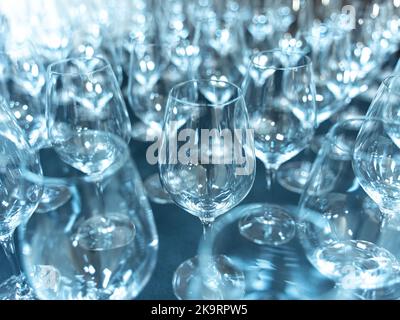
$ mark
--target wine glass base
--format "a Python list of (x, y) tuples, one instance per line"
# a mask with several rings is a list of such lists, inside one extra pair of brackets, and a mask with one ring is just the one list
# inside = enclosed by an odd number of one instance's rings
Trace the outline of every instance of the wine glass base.
[(239, 229), (242, 236), (251, 241), (259, 245), (266, 245), (277, 246), (285, 244), (291, 241), (294, 237), (296, 233), (296, 224), (293, 218), (281, 207), (266, 204), (261, 207), (263, 208), (254, 209), (254, 211), (247, 214), (239, 223)]
[(26, 281), (25, 277), (22, 274), (18, 276), (13, 276), (8, 279), (0, 284), (0, 300), (35, 300), (36, 298), (33, 291), (29, 286)]
[(290, 191), (298, 194), (302, 193), (306, 183), (307, 183), (310, 172), (311, 171), (312, 163), (308, 161), (302, 161), (300, 162), (295, 162), (284, 164), (280, 169), (277, 175), (277, 179), (279, 184), (284, 188)]
[[(212, 257), (212, 261), (205, 266), (203, 266), (201, 271), (199, 259), (197, 256), (186, 261), (179, 266), (174, 275), (173, 280), (173, 289), (177, 299), (184, 300), (237, 300), (243, 298), (245, 291), (245, 278), (243, 272), (236, 268), (227, 256), (220, 255)], [(204, 276), (209, 277), (207, 280)]]
[(163, 188), (158, 174), (154, 174), (148, 178), (144, 181), (144, 187), (147, 195), (150, 201), (151, 201), (158, 204), (172, 204), (173, 202), (169, 195)]

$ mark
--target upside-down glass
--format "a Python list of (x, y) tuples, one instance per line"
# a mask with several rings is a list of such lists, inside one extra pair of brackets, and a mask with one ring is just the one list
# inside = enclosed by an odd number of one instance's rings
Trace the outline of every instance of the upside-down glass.
[[(396, 162), (400, 154), (400, 150), (390, 137), (388, 127), (399, 126), (399, 123), (392, 123), (373, 118), (361, 118), (340, 122), (331, 129), (312, 168), (309, 181), (302, 195), (299, 206), (299, 215), (298, 232), (308, 258), (313, 265), (324, 275), (336, 282), (338, 287), (350, 297), (369, 299), (396, 298), (400, 297), (399, 229), (390, 221), (369, 196), (369, 186), (374, 185), (374, 177), (379, 177), (379, 172), (387, 174), (386, 179), (395, 178)], [(375, 189), (381, 198), (385, 194), (383, 189)], [(397, 182), (393, 181), (389, 184), (395, 186)]]
[[(162, 184), (175, 203), (189, 213), (200, 218), (204, 228), (205, 235), (217, 217), (227, 212), (241, 202), (248, 194), (253, 184), (255, 177), (255, 158), (253, 133), (249, 126), (247, 110), (240, 88), (227, 82), (208, 80), (193, 80), (178, 85), (173, 88), (169, 96), (159, 154), (159, 169)], [(192, 297), (192, 281), (199, 276), (198, 257), (194, 257), (180, 265), (173, 278), (173, 287), (176, 296), (181, 299), (187, 299)], [(210, 262), (210, 266), (214, 266), (220, 270), (226, 269), (225, 276), (227, 280), (237, 276), (234, 270), (229, 270), (229, 262), (222, 257), (217, 257)], [(217, 97), (218, 105), (204, 97), (202, 87), (208, 92), (213, 91), (213, 95)]]
[[(301, 52), (277, 50), (264, 51), (254, 56), (243, 85), (246, 103), (248, 107), (251, 128), (255, 130), (256, 156), (265, 164), (266, 174), (266, 183), (269, 190), (275, 177), (276, 172), (282, 164), (295, 156), (308, 146), (314, 134), (316, 122), (315, 87), (311, 60)], [(243, 236), (259, 244), (270, 244), (279, 245), (290, 241), (295, 233), (295, 223), (290, 214), (280, 207), (271, 204), (258, 213), (253, 213), (242, 220), (240, 226)]]
[(0, 147), (1, 151), (0, 180), (0, 244), (4, 250), (10, 264), (13, 274), (10, 278), (0, 284), (0, 300), (27, 300), (34, 299), (34, 295), (30, 287), (26, 282), (25, 277), (21, 272), (18, 256), (15, 251), (14, 240), (13, 235), (16, 228), (20, 225), (23, 220), (28, 218), (32, 215), (39, 203), (42, 192), (41, 188), (24, 180), (23, 168), (27, 167), (37, 174), (41, 174), (41, 168), (38, 156), (30, 147), (26, 140), (23, 132), (14, 119), (4, 102), (0, 102)]
[(112, 140), (118, 141), (121, 149), (117, 162), (107, 168), (101, 176), (86, 175), (68, 166), (58, 158), (57, 151), (52, 149), (47, 150), (47, 154), (42, 160), (44, 175), (39, 175), (28, 170), (24, 172), (25, 180), (45, 189), (63, 189), (68, 195), (67, 200), (56, 208), (44, 213), (38, 213), (22, 225), (19, 231), (20, 245), (22, 249), (23, 267), (38, 298), (48, 300), (75, 300), (79, 299), (112, 300), (133, 299), (138, 295), (149, 279), (155, 266), (158, 247), (158, 238), (151, 209), (145, 196), (139, 174), (134, 163), (130, 158), (128, 145), (115, 135)]
[(4, 48), (0, 48), (0, 95), (6, 102), (21, 128), (25, 133), (29, 144), (36, 150), (47, 144), (47, 136), (45, 116), (45, 102), (43, 97), (44, 93), (45, 79), (45, 69), (41, 59), (33, 47), (29, 42), (21, 43), (15, 43), (7, 41)]

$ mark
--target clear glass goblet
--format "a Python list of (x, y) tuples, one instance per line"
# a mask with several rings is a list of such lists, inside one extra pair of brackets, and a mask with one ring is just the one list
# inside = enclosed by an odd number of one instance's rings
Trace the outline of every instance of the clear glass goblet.
[[(391, 123), (375, 118), (361, 118), (340, 122), (331, 129), (313, 166), (310, 177), (299, 204), (299, 214), (298, 231), (308, 259), (322, 274), (336, 282), (337, 288), (349, 297), (365, 299), (391, 299), (400, 297), (400, 272), (398, 236), (399, 229), (386, 213), (378, 206), (383, 204), (376, 199), (384, 199), (387, 191), (396, 189), (396, 181), (389, 183), (389, 179), (396, 177), (395, 172), (397, 155), (400, 151), (390, 137), (387, 126), (399, 126), (395, 123)], [(384, 180), (379, 180), (379, 172), (387, 175)], [(382, 153), (375, 152), (382, 149)]]
[[(177, 85), (172, 89), (168, 101), (159, 156), (159, 170), (162, 184), (175, 203), (189, 213), (200, 218), (203, 225), (205, 237), (217, 217), (226, 213), (242, 201), (250, 191), (255, 178), (255, 164), (254, 135), (250, 129), (246, 106), (240, 88), (231, 83), (211, 80), (193, 80)], [(192, 283), (200, 274), (198, 256), (181, 263), (173, 278), (173, 287), (175, 295), (180, 299), (193, 299)], [(224, 269), (226, 279), (233, 279), (239, 277), (234, 268), (229, 270), (229, 262), (223, 256), (211, 258), (209, 270)], [(215, 96), (221, 97), (218, 104), (208, 99), (204, 92), (213, 92)], [(227, 90), (231, 95), (226, 95)]]
[(18, 256), (15, 249), (14, 238), (14, 231), (22, 222), (33, 214), (40, 201), (43, 190), (38, 186), (25, 180), (23, 171), (25, 167), (38, 174), (42, 173), (38, 155), (31, 149), (22, 130), (18, 125), (4, 102), (0, 102), (0, 146), (1, 152), (0, 163), (0, 187), (0, 243), (5, 253), (14, 275), (0, 284), (0, 300), (31, 300), (35, 298), (34, 294), (26, 281), (25, 276), (21, 270)]
[[(265, 164), (267, 189), (270, 189), (275, 178), (276, 172), (283, 163), (294, 157), (308, 146), (313, 136), (316, 122), (315, 85), (311, 60), (301, 52), (278, 50), (264, 51), (254, 56), (243, 84), (243, 88), (249, 113), (250, 125), (255, 132), (256, 156)], [(259, 244), (269, 244), (280, 245), (290, 241), (294, 235), (295, 223), (291, 215), (282, 208), (271, 204), (258, 213), (253, 212), (242, 220), (240, 226), (243, 236)]]

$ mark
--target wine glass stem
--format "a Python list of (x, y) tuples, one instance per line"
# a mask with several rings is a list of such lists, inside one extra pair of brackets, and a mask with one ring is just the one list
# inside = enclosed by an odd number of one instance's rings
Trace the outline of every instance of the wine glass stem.
[(211, 232), (213, 224), (213, 222), (211, 221), (202, 221), (203, 233), (203, 239), (206, 240), (207, 234), (208, 236), (209, 232)]
[(18, 257), (16, 254), (15, 249), (15, 245), (14, 240), (12, 235), (1, 241), (1, 245), (3, 249), (7, 259), (11, 267), (13, 274), (17, 276), (21, 273), (21, 269)]
[(276, 178), (277, 170), (278, 169), (267, 167), (267, 166), (265, 167), (266, 173), (266, 180), (267, 190), (271, 190), (273, 184)]

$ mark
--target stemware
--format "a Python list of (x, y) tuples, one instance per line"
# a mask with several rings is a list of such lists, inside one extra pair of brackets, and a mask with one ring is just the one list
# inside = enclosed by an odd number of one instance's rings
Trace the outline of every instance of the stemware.
[[(336, 114), (343, 110), (350, 101), (350, 91), (352, 86), (351, 71), (351, 46), (349, 34), (343, 30), (337, 27), (337, 24), (331, 22), (327, 24), (319, 23), (314, 23), (308, 31), (300, 31), (296, 37), (298, 42), (302, 43), (304, 47), (304, 51), (308, 52), (313, 64), (314, 76), (316, 87), (317, 124), (320, 125), (324, 122)], [(288, 163), (282, 166), (278, 174), (278, 182), (287, 189), (301, 194), (305, 184), (312, 162), (305, 159), (294, 163)], [(315, 140), (322, 139), (318, 135)], [(307, 154), (307, 158), (312, 158)]]
[(45, 116), (45, 105), (43, 97), (45, 82), (45, 70), (41, 59), (36, 52), (33, 46), (29, 42), (17, 43), (6, 41), (4, 49), (0, 49), (0, 94), (8, 106), (25, 134), (29, 144), (35, 149), (39, 149), (47, 144), (47, 134)]
[[(121, 157), (123, 149), (115, 137), (119, 137), (126, 142), (130, 142), (131, 130), (131, 125), (125, 103), (116, 78), (107, 60), (99, 57), (88, 58), (80, 57), (60, 61), (52, 64), (48, 67), (47, 77), (46, 106), (46, 118), (50, 145), (55, 149), (61, 159), (71, 166), (80, 171), (92, 175), (99, 175)], [(68, 199), (68, 192), (63, 189), (45, 189), (39, 209), (43, 211), (54, 209)]]
[[(240, 88), (231, 83), (215, 80), (192, 80), (175, 86), (171, 91), (167, 106), (159, 155), (159, 169), (162, 184), (175, 203), (189, 213), (200, 218), (203, 225), (205, 235), (217, 217), (227, 212), (243, 200), (249, 192), (255, 179), (255, 158), (253, 133), (249, 126), (247, 111)], [(180, 299), (193, 298), (193, 281), (199, 276), (198, 261), (198, 256), (182, 263), (173, 276), (173, 286), (175, 294)], [(224, 270), (224, 276), (227, 282), (234, 281), (239, 275), (229, 267), (229, 261), (222, 257), (215, 257), (210, 263), (210, 270)], [(201, 87), (207, 87), (207, 92), (213, 91), (214, 95), (219, 97), (218, 104), (208, 99)]]
[[(399, 298), (399, 275), (400, 271), (398, 237), (399, 229), (373, 201), (386, 197), (385, 189), (371, 188), (375, 185), (384, 186), (386, 181), (395, 178), (396, 160), (400, 151), (391, 138), (387, 128), (400, 125), (375, 118), (360, 118), (340, 122), (331, 129), (313, 166), (310, 177), (299, 203), (299, 213), (298, 232), (308, 258), (313, 265), (324, 275), (336, 282), (338, 288), (348, 297), (370, 299)], [(390, 184), (386, 182), (386, 186), (395, 188), (396, 182)], [(379, 176), (387, 180), (379, 182)], [(388, 174), (384, 178), (379, 173)]]
[(201, 63), (196, 69), (196, 78), (205, 79), (209, 79), (225, 81), (240, 85), (243, 79), (241, 71), (243, 67), (242, 63), (237, 64), (237, 57), (242, 57), (244, 52), (246, 52), (246, 48), (242, 25), (241, 21), (237, 19), (222, 19), (212, 16), (213, 17), (202, 18), (196, 25), (195, 33), (193, 42), (195, 46), (199, 48), (200, 52)]
[[(147, 141), (151, 141), (161, 135), (161, 131), (169, 88), (163, 77), (171, 63), (172, 48), (167, 44), (147, 43), (147, 38), (143, 39), (135, 39), (131, 53), (128, 90), (128, 96), (131, 108), (144, 125), (144, 130), (139, 135), (135, 134), (135, 138)], [(153, 174), (145, 180), (146, 193), (151, 201), (162, 204), (166, 204), (172, 202), (169, 196), (162, 188), (158, 174)]]
[(0, 299), (5, 300), (27, 300), (34, 299), (34, 294), (21, 271), (19, 260), (15, 250), (14, 239), (13, 237), (15, 229), (21, 224), (23, 220), (28, 218), (32, 215), (39, 203), (41, 197), (42, 191), (40, 187), (24, 180), (23, 168), (26, 167), (38, 174), (42, 173), (38, 156), (30, 147), (25, 138), (24, 134), (9, 111), (4, 101), (0, 101), (0, 122), (1, 126), (0, 135), (1, 162), (0, 169), (1, 190), (0, 195), (1, 202), (0, 209), (0, 243), (5, 253), (11, 267), (13, 275), (4, 282), (0, 284)]
[(118, 147), (118, 143), (114, 140), (114, 136), (119, 136), (126, 142), (130, 141), (131, 126), (128, 113), (118, 83), (110, 65), (104, 58), (96, 57), (90, 58), (80, 57), (60, 61), (50, 65), (48, 71), (46, 119), (48, 124), (49, 139), (61, 158), (67, 163), (77, 169), (88, 174), (99, 174), (109, 166), (119, 157), (121, 151)]
[(133, 161), (130, 157), (128, 145), (117, 136), (111, 139), (118, 142), (121, 150), (117, 161), (103, 171), (103, 175), (91, 175), (78, 171), (61, 160), (56, 149), (52, 148), (47, 150), (46, 157), (42, 157), (43, 175), (24, 169), (25, 180), (44, 189), (63, 189), (69, 195), (67, 200), (52, 210), (36, 214), (22, 224), (19, 232), (23, 266), (31, 285), (39, 299), (50, 300), (122, 300), (135, 298), (149, 280), (155, 266), (158, 247), (158, 238), (151, 209), (145, 196), (139, 174)]
[[(243, 85), (250, 118), (250, 125), (255, 132), (256, 155), (264, 163), (266, 170), (266, 183), (269, 190), (275, 177), (276, 172), (282, 164), (295, 156), (308, 146), (313, 136), (316, 122), (315, 87), (312, 70), (312, 61), (301, 52), (296, 51), (289, 52), (277, 49), (269, 51), (264, 51), (254, 56)], [(243, 236), (259, 244), (271, 244), (278, 245), (283, 244), (291, 240), (295, 233), (295, 222), (283, 208), (273, 205), (263, 206), (263, 210), (257, 213), (253, 213), (242, 220), (240, 226)]]
[(396, 75), (388, 77), (384, 80), (378, 92), (367, 113), (367, 118), (381, 118), (383, 123), (375, 122), (369, 124), (365, 124), (361, 129), (356, 142), (354, 158), (354, 170), (361, 184), (365, 191), (377, 204), (387, 220), (393, 227), (400, 228), (397, 212), (398, 206), (398, 201), (397, 196), (399, 189), (397, 174), (398, 148), (400, 147), (399, 138), (400, 129), (399, 108), (400, 96), (398, 92), (400, 85), (400, 75)]

